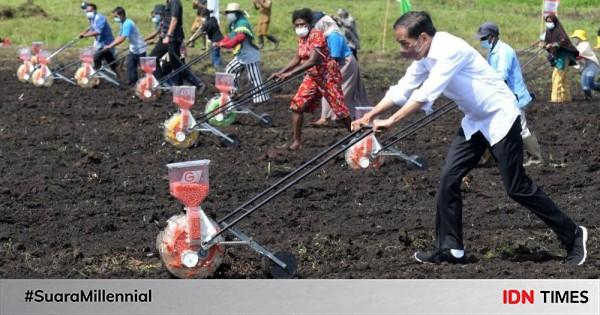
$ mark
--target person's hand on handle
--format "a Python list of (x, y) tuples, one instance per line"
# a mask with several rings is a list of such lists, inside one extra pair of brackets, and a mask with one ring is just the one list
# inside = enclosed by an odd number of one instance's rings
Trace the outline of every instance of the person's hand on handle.
[(291, 75), (292, 74), (288, 72), (284, 72), (279, 74), (278, 74), (276, 78), (277, 81), (283, 81), (290, 77)]
[(386, 118), (388, 119), (376, 119), (372, 122), (374, 132), (378, 133), (383, 131), (392, 127), (394, 123), (392, 119), (390, 118)]
[(371, 123), (371, 119), (369, 115), (367, 114), (364, 115), (364, 116), (359, 119), (356, 120), (351, 123), (351, 130), (354, 131), (359, 129), (365, 126), (369, 126)]
[(281, 70), (278, 71), (270, 75), (267, 80), (274, 80), (279, 81), (281, 76), (284, 72)]

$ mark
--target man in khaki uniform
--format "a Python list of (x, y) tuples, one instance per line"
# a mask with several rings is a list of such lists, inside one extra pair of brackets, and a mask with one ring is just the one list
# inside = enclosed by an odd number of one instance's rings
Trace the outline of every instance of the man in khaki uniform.
[(269, 34), (268, 30), (270, 21), (272, 1), (270, 0), (253, 0), (254, 5), (255, 9), (259, 11), (260, 15), (259, 17), (258, 28), (257, 33), (259, 37), (259, 49), (262, 49), (264, 46), (264, 37), (268, 37), (266, 38), (274, 44), (276, 48), (279, 44), (279, 40), (275, 37)]
[[(207, 48), (207, 43), (206, 36), (193, 36), (198, 30), (202, 28), (203, 24), (205, 23), (205, 19), (203, 16), (203, 11), (207, 10), (207, 0), (193, 0), (192, 3), (193, 8), (197, 11), (196, 17), (193, 22), (190, 29), (192, 36), (190, 39), (195, 38), (200, 38), (202, 42), (203, 48), (205, 51)], [(195, 46), (195, 39), (193, 41), (188, 39), (188, 46), (193, 47)]]

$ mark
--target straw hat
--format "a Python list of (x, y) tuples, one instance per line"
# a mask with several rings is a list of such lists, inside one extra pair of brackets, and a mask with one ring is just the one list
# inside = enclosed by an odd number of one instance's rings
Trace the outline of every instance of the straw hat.
[(587, 36), (586, 31), (581, 29), (576, 29), (578, 30), (575, 30), (571, 36), (571, 37), (578, 38), (581, 40), (585, 41), (587, 40)]
[(239, 3), (228, 3), (225, 10), (225, 13), (234, 12), (243, 12)]

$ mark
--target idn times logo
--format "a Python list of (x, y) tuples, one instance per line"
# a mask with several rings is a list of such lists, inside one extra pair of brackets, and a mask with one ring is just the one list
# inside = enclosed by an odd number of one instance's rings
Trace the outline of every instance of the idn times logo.
[(537, 292), (534, 290), (504, 289), (502, 292), (502, 304), (508, 305), (525, 304), (534, 304), (538, 303), (549, 304), (583, 304), (588, 303), (589, 299), (588, 297), (589, 293), (587, 290), (541, 290)]

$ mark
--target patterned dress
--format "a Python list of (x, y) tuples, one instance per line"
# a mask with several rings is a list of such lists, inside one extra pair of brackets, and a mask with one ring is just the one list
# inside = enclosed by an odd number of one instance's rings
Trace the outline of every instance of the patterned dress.
[(330, 56), (326, 40), (322, 32), (313, 28), (307, 37), (303, 38), (299, 38), (297, 53), (302, 62), (306, 62), (309, 58), (312, 51), (318, 48), (322, 58), (321, 63), (309, 68), (296, 94), (292, 99), (290, 108), (294, 111), (303, 112), (311, 112), (318, 108), (321, 104), (321, 98), (324, 97), (330, 105), (334, 113), (339, 117), (348, 117), (349, 113), (348, 109), (344, 101), (344, 97), (341, 86), (342, 78), (338, 64)]

